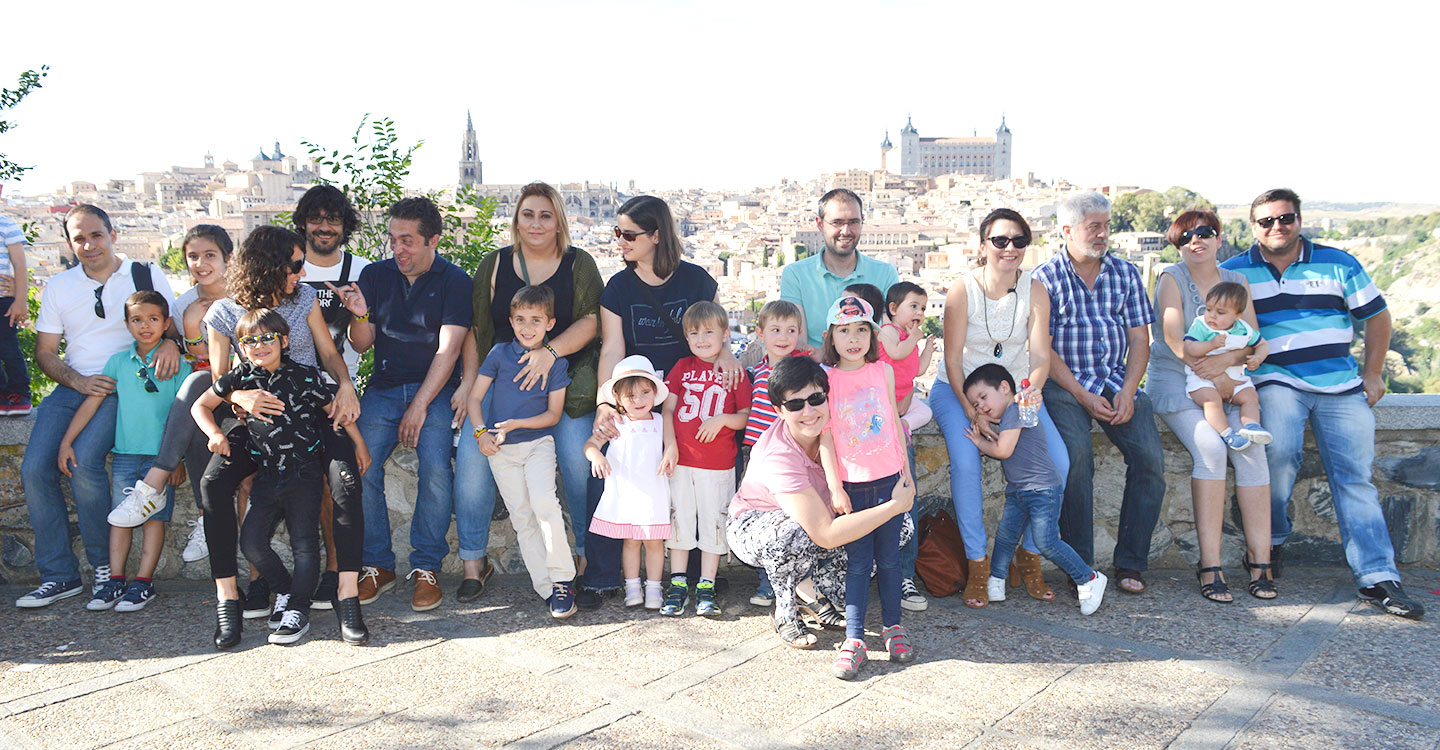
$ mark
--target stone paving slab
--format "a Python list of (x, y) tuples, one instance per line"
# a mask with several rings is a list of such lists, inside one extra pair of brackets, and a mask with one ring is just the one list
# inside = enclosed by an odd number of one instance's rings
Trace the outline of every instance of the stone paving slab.
[[(163, 598), (139, 614), (88, 613), (76, 598), (36, 612), (0, 606), (0, 747), (207, 747), (647, 748), (1068, 747), (1438, 747), (1440, 726), (1440, 596), (1421, 594), (1434, 615), (1419, 623), (1388, 617), (1356, 601), (1345, 570), (1296, 569), (1281, 580), (1281, 600), (1261, 603), (1238, 588), (1234, 605), (1215, 605), (1200, 598), (1187, 570), (1151, 572), (1152, 591), (1141, 598), (1112, 593), (1095, 617), (1082, 617), (1062, 584), (1056, 602), (1033, 601), (1016, 588), (1008, 601), (973, 611), (954, 598), (932, 600), (929, 612), (904, 614), (920, 658), (906, 667), (890, 664), (878, 638), (878, 606), (869, 610), (871, 661), (854, 684), (835, 680), (827, 673), (842, 634), (827, 630), (814, 650), (787, 649), (774, 634), (766, 611), (743, 602), (754, 581), (739, 571), (723, 619), (665, 618), (611, 603), (562, 623), (551, 619), (523, 576), (496, 577), (480, 602), (413, 613), (405, 585), (365, 609), (374, 639), (363, 649), (340, 644), (333, 613), (315, 611), (311, 636), (293, 647), (270, 646), (261, 621), (251, 621), (239, 649), (221, 655), (208, 646), (215, 602), (207, 583), (169, 583)], [(1407, 569), (1407, 585), (1416, 592), (1440, 589), (1440, 572)], [(449, 596), (458, 582), (441, 580)]]

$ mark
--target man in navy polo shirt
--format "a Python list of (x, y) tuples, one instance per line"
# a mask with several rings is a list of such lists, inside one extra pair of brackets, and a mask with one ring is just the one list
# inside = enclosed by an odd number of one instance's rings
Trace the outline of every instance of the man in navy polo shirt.
[(349, 327), (349, 339), (359, 353), (374, 346), (374, 370), (361, 401), (361, 417), (356, 421), (374, 460), (363, 478), (365, 537), (359, 599), (364, 605), (395, 584), (395, 562), (385, 494), (385, 462), (400, 441), (416, 450), (419, 466), (419, 483), (411, 525), (410, 578), (415, 579), (412, 606), (417, 612), (435, 608), (442, 598), (435, 576), (449, 547), (446, 537), (453, 509), (452, 426), (464, 401), (455, 397), (461, 374), (457, 361), (472, 321), (471, 280), (467, 273), (436, 253), (444, 223), (436, 205), (425, 197), (401, 199), (389, 209), (389, 242), (393, 257), (370, 264), (361, 273), (358, 282), (335, 290), (354, 317)]
[[(1271, 477), (1272, 571), (1278, 578), (1281, 546), (1292, 532), (1288, 506), (1301, 461), (1306, 423), (1310, 425), (1330, 486), (1342, 543), (1362, 598), (1397, 616), (1420, 618), (1425, 608), (1402, 589), (1392, 544), (1372, 476), (1375, 447), (1373, 406), (1387, 391), (1382, 371), (1392, 329), (1386, 302), (1360, 263), (1346, 251), (1314, 244), (1301, 234), (1300, 200), (1296, 192), (1284, 188), (1265, 191), (1251, 203), (1251, 220), (1256, 242), (1248, 252), (1225, 261), (1221, 266), (1246, 275), (1262, 337), (1270, 342), (1270, 355), (1252, 376), (1259, 396), (1263, 423), (1275, 438), (1265, 449)], [(1365, 323), (1363, 371), (1349, 351), (1354, 337), (1353, 320)]]

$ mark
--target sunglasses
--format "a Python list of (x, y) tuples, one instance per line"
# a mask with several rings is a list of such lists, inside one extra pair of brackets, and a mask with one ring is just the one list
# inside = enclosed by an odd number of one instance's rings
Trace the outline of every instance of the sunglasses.
[(279, 339), (280, 334), (273, 332), (264, 332), (257, 334), (241, 336), (238, 342), (243, 346), (253, 347), (256, 346), (273, 344)]
[(302, 258), (291, 261), (288, 265), (288, 272), (291, 274), (299, 274), (303, 269), (305, 262), (306, 261)]
[(97, 316), (102, 319), (106, 318), (106, 313), (101, 299), (104, 289), (104, 285), (101, 286), (94, 290), (95, 301), (94, 306), (94, 311)]
[(1210, 226), (1206, 225), (1201, 225), (1190, 230), (1183, 232), (1179, 243), (1179, 247), (1185, 247), (1193, 238), (1207, 239), (1212, 238), (1218, 235), (1217, 230)]
[(158, 393), (158, 387), (154, 381), (149, 375), (146, 367), (142, 366), (136, 373), (137, 378), (144, 382), (144, 390), (149, 393)]
[(652, 232), (642, 231), (636, 232), (623, 230), (616, 226), (613, 231), (616, 238), (623, 238), (628, 242), (633, 242), (637, 238), (641, 236), (650, 234)]
[(1299, 217), (1299, 213), (1291, 212), (1272, 217), (1265, 217), (1256, 219), (1255, 223), (1259, 224), (1262, 228), (1269, 229), (1278, 221), (1281, 225), (1288, 226), (1295, 224)]
[(1030, 240), (1022, 235), (1013, 237), (1001, 236), (992, 236), (987, 240), (998, 249), (1004, 250), (1012, 244), (1017, 249), (1022, 249), (1026, 247), (1030, 244)]
[(800, 411), (807, 403), (812, 406), (817, 407), (826, 404), (828, 397), (826, 393), (818, 391), (805, 398), (796, 398), (781, 402), (779, 405), (788, 411)]

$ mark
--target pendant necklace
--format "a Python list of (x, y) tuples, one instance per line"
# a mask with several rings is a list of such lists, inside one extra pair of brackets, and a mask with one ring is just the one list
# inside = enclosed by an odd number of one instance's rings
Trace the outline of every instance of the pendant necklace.
[[(997, 360), (1001, 358), (1003, 353), (1003, 340), (1007, 340), (1011, 337), (1018, 313), (1018, 293), (1015, 306), (1012, 310), (1009, 327), (1002, 339), (996, 339), (990, 328), (988, 320), (988, 312), (990, 304), (990, 300), (986, 289), (982, 285), (982, 316), (987, 335), (994, 344), (993, 355)], [(1016, 294), (1016, 286), (1011, 286), (1005, 295)], [(997, 303), (1005, 300), (1003, 296)], [(1017, 283), (1019, 278), (1017, 273)]]

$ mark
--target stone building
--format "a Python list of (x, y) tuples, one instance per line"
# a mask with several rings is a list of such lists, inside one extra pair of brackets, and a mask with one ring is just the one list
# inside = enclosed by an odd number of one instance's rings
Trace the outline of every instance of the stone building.
[[(950, 174), (974, 174), (998, 180), (1010, 179), (1011, 173), (1012, 135), (1003, 118), (993, 137), (921, 137), (909, 117), (900, 134), (900, 173), (906, 175), (926, 175), (932, 177)], [(880, 147), (882, 171), (886, 169), (888, 152), (894, 149), (887, 132)]]

